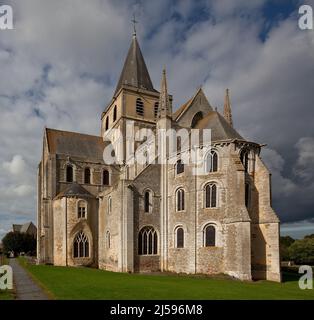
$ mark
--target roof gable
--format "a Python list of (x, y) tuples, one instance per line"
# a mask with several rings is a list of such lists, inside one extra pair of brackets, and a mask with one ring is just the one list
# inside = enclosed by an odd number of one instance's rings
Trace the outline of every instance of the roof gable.
[(173, 114), (173, 119), (181, 125), (185, 127), (189, 127), (191, 126), (191, 122), (194, 116), (197, 112), (201, 112), (203, 116), (207, 114), (208, 112), (213, 111), (213, 110), (208, 101), (202, 89), (203, 88), (199, 88), (191, 99), (190, 99), (177, 110)]

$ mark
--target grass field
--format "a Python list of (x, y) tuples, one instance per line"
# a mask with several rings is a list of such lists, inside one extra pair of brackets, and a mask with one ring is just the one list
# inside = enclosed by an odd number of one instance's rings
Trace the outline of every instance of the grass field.
[(85, 268), (58, 267), (41, 265), (27, 265), (24, 259), (21, 262), (48, 292), (57, 299), (174, 299), (314, 299), (314, 290), (300, 290), (298, 286), (298, 275), (289, 274), (285, 274), (283, 283), (275, 283), (266, 281), (250, 282), (243, 282), (234, 280), (213, 278), (197, 276), (163, 275), (150, 275), (118, 273)]
[[(0, 300), (10, 300), (14, 299), (14, 292), (11, 290), (0, 290)], [(8, 261), (6, 257), (2, 256), (0, 260), (0, 265), (7, 265), (8, 263)]]

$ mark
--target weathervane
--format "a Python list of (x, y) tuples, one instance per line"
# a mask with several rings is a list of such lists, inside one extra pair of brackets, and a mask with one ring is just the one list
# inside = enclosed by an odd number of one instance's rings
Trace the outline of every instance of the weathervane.
[(133, 24), (133, 35), (136, 36), (136, 23), (138, 23), (138, 21), (136, 21), (135, 16), (135, 12), (133, 15), (133, 19), (131, 21)]

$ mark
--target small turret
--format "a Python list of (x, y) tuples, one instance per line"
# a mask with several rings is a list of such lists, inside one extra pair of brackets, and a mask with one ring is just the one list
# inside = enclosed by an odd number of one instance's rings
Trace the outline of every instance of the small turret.
[(226, 89), (226, 92), (224, 105), (224, 109), (223, 113), (224, 117), (229, 124), (233, 127), (232, 113), (231, 108), (230, 100), (229, 95), (229, 89)]
[(172, 116), (172, 107), (169, 98), (167, 87), (166, 72), (165, 68), (164, 67), (163, 71), (161, 83), (160, 94), (159, 104), (159, 108), (158, 117), (161, 118), (169, 117), (170, 119)]

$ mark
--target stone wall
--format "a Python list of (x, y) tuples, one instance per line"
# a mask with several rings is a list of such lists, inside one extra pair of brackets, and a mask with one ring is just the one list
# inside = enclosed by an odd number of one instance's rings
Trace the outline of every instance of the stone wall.
[(254, 222), (252, 226), (252, 273), (254, 279), (264, 279), (281, 282), (279, 239), (280, 235), (279, 220), (271, 206), (271, 188), (270, 173), (259, 156), (256, 159), (256, 172), (254, 177), (255, 189), (253, 208), (255, 213), (254, 218)]
[[(133, 188), (134, 232), (134, 270), (138, 272), (147, 272), (151, 266), (150, 271), (160, 271), (160, 236), (161, 238), (160, 229), (160, 166), (151, 164), (133, 181), (134, 190)], [(146, 226), (152, 226), (157, 231), (158, 237), (158, 254), (154, 256), (140, 256), (138, 253), (138, 235), (140, 230)], [(152, 193), (152, 211), (148, 213), (144, 211), (144, 194), (146, 190), (150, 190)]]
[[(105, 190), (104, 190), (100, 197), (99, 218), (99, 237), (98, 241), (99, 245), (99, 268), (112, 271), (120, 271), (121, 255), (121, 214), (122, 194), (121, 183), (117, 183)], [(110, 235), (110, 247), (109, 245), (107, 237), (107, 231)], [(109, 198), (111, 198), (111, 212), (109, 209)]]
[[(98, 266), (98, 204), (96, 199), (90, 198), (75, 198), (77, 197), (67, 198), (63, 197), (63, 198), (54, 200), (53, 208), (54, 212), (54, 264), (62, 266), (75, 266), (79, 265)], [(88, 238), (89, 242), (89, 257), (83, 258), (74, 258), (73, 249), (73, 245), (75, 237), (82, 230)], [(78, 213), (77, 209), (79, 201), (86, 201), (87, 207), (86, 218), (78, 218)]]

